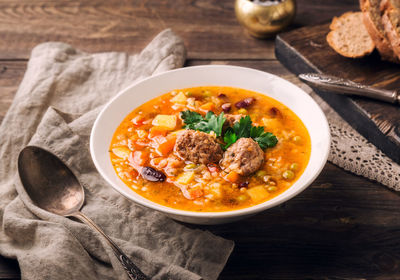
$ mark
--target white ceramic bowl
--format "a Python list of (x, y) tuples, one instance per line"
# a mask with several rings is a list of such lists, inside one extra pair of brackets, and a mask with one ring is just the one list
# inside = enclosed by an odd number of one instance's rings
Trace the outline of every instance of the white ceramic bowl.
[[(91, 155), (99, 172), (113, 188), (129, 199), (137, 203), (161, 212), (179, 221), (197, 224), (216, 224), (234, 221), (250, 216), (280, 204), (297, 195), (313, 182), (325, 165), (330, 147), (330, 132), (325, 115), (313, 99), (301, 89), (289, 82), (272, 74), (247, 68), (232, 66), (198, 66), (182, 68), (156, 75), (136, 83), (121, 92), (107, 104), (98, 116), (93, 127), (90, 140)], [(153, 202), (146, 199), (133, 191), (120, 180), (113, 169), (108, 151), (113, 134), (118, 126), (128, 113), (145, 102), (155, 97), (175, 89), (187, 88), (197, 86), (228, 86), (246, 89), (264, 94), (272, 97), (289, 107), (303, 121), (311, 137), (311, 154), (309, 162), (303, 174), (288, 190), (268, 201), (248, 208), (224, 212), (196, 212), (173, 209)]]

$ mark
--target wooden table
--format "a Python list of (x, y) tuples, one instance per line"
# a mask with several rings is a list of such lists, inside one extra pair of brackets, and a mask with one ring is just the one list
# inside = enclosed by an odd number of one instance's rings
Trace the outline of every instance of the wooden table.
[[(236, 247), (219, 279), (400, 279), (400, 197), (383, 186), (346, 172), (332, 164), (328, 163), (317, 180), (303, 193), (290, 201), (256, 216), (233, 224), (201, 227), (221, 236), (236, 241)], [(163, 0), (134, 0), (130, 1), (104, 0), (93, 1), (47, 0), (0, 0), (0, 120), (2, 120), (22, 79), (31, 50), (36, 44), (47, 41), (64, 41), (88, 52), (111, 51), (139, 52), (160, 30), (170, 27), (185, 40), (188, 51), (187, 65), (214, 64), (225, 64), (246, 66), (274, 73), (294, 82), (299, 83), (274, 57), (274, 40), (257, 40), (250, 37), (238, 24), (234, 15), (233, 0)], [(298, 12), (292, 28), (326, 22), (336, 15), (359, 8), (356, 0), (298, 0)], [(19, 271), (16, 261), (0, 258), (0, 279), (19, 279)]]

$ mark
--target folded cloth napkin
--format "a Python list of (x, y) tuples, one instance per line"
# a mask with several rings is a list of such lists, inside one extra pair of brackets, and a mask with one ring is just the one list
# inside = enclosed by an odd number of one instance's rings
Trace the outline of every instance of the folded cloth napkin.
[(132, 203), (111, 188), (96, 171), (89, 154), (88, 147), (89, 134), (100, 107), (113, 96), (136, 80), (183, 65), (185, 57), (185, 50), (182, 40), (169, 30), (161, 32), (140, 54), (130, 56), (123, 53), (108, 53), (90, 54), (79, 51), (64, 43), (44, 43), (33, 49), (24, 78), (11, 106), (0, 127), (0, 224), (0, 253), (4, 256), (18, 259), (23, 279), (127, 279), (127, 275), (110, 248), (97, 233), (78, 221), (52, 214), (33, 205), (19, 181), (16, 160), (19, 152), (27, 143), (43, 147), (60, 157), (78, 176), (86, 191), (86, 203), (81, 210), (96, 222), (112, 238), (143, 272), (154, 279), (216, 279), (223, 268), (234, 246), (233, 242), (215, 236), (208, 232), (188, 229), (159, 213)]

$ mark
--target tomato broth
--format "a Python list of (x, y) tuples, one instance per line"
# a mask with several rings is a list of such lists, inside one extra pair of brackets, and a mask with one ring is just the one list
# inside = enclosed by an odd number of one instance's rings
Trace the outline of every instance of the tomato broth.
[[(227, 87), (205, 86), (175, 90), (155, 98), (136, 108), (123, 120), (114, 133), (110, 146), (110, 159), (119, 178), (134, 191), (147, 199), (162, 205), (182, 210), (206, 212), (228, 211), (252, 206), (271, 199), (285, 191), (301, 176), (309, 161), (311, 150), (311, 140), (306, 128), (300, 119), (287, 107), (273, 98), (249, 90)], [(253, 127), (263, 127), (260, 133), (269, 132), (270, 139), (277, 139), (277, 143), (268, 144), (272, 147), (263, 147), (261, 164), (259, 168), (250, 174), (246, 174), (230, 170), (219, 161), (207, 163), (191, 161), (177, 153), (176, 143), (187, 128), (182, 113), (189, 111), (198, 119), (199, 114), (204, 118), (209, 111), (219, 117), (219, 123), (229, 116), (236, 116), (237, 122), (244, 127), (244, 118), (249, 115)], [(224, 159), (228, 151), (234, 148), (235, 142), (229, 148), (223, 138), (227, 131), (228, 123), (226, 119), (220, 136), (213, 131), (197, 132), (210, 134), (221, 147)], [(254, 137), (251, 143), (260, 143), (258, 138)], [(231, 123), (230, 131), (234, 131), (234, 123)]]

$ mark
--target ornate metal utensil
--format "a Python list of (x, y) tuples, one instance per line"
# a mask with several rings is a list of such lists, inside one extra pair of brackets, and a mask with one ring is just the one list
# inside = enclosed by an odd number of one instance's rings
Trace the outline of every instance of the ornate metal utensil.
[(376, 88), (366, 85), (354, 82), (350, 80), (328, 75), (323, 74), (311, 73), (305, 73), (298, 76), (301, 80), (305, 82), (311, 86), (319, 89), (334, 92), (339, 94), (354, 95), (359, 96), (366, 97), (392, 103), (400, 104), (400, 97), (399, 90), (388, 90), (384, 89)]
[(79, 211), (84, 203), (84, 189), (70, 169), (57, 157), (51, 153), (41, 148), (33, 146), (27, 146), (20, 152), (18, 160), (18, 170), (21, 181), (26, 191), (33, 202), (39, 207), (50, 212), (67, 217), (74, 217), (87, 224), (87, 225), (101, 234), (109, 244), (132, 280), (145, 280), (149, 279), (122, 251), (91, 219)]

